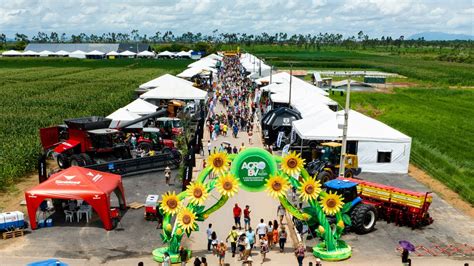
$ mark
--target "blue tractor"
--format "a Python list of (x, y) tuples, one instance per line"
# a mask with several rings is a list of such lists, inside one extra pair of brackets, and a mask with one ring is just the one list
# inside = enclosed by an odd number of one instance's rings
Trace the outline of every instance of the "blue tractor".
[[(364, 201), (358, 196), (357, 187), (357, 183), (346, 180), (335, 179), (324, 183), (323, 187), (328, 192), (336, 193), (344, 198), (344, 204), (350, 203), (350, 205), (344, 210), (345, 214), (349, 215), (351, 224), (348, 228), (358, 234), (365, 234), (373, 231), (377, 220), (377, 210), (374, 205)], [(329, 220), (335, 222), (335, 217), (329, 217)]]

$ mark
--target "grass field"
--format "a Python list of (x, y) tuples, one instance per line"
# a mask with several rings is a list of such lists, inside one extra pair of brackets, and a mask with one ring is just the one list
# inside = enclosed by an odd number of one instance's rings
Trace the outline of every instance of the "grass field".
[(63, 122), (67, 118), (95, 115), (107, 115), (130, 102), (133, 98), (133, 91), (140, 84), (165, 73), (177, 74), (189, 64), (190, 60), (98, 60), (50, 59), (12, 59), (2, 58), (0, 62), (0, 190), (4, 190), (14, 184), (16, 179), (30, 172), (35, 168), (40, 150), (38, 128), (55, 125)]
[[(366, 51), (353, 52), (337, 51), (308, 52), (302, 51), (276, 51), (259, 48), (254, 52), (258, 55), (264, 57), (268, 63), (281, 68), (288, 69), (291, 63), (295, 69), (336, 69), (365, 68), (398, 73), (407, 77), (407, 81), (416, 82), (417, 86), (412, 88), (396, 89), (392, 94), (363, 92), (355, 92), (351, 94), (352, 107), (362, 111), (380, 120), (405, 133), (413, 138), (411, 162), (420, 167), (458, 193), (473, 206), (474, 202), (474, 154), (472, 150), (474, 146), (474, 134), (472, 130), (474, 126), (474, 64), (456, 63), (451, 63), (428, 59), (431, 57), (399, 56), (367, 53)], [(340, 103), (344, 102), (343, 98), (339, 96), (331, 96)]]

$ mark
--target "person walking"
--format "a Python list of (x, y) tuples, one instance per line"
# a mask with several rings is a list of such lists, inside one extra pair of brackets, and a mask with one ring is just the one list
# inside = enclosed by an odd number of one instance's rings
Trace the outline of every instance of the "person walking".
[(279, 217), (279, 221), (282, 226), (283, 224), (283, 219), (286, 214), (286, 210), (282, 204), (280, 204), (277, 209), (277, 216)]
[(210, 223), (206, 231), (207, 237), (208, 237), (207, 250), (210, 251), (211, 251), (212, 243), (212, 235), (213, 231), (212, 228), (212, 224)]
[(259, 237), (259, 240), (263, 239), (266, 236), (267, 232), (267, 225), (265, 224), (263, 219), (260, 219), (260, 223), (257, 226), (257, 233)]
[(235, 145), (232, 150), (232, 151), (233, 154), (237, 154), (238, 153), (238, 149)]
[(281, 226), (281, 228), (279, 234), (279, 244), (280, 252), (284, 252), (285, 245), (287, 238), (287, 234), (286, 230), (284, 226)]
[(265, 261), (266, 257), (266, 255), (269, 251), (268, 241), (266, 236), (260, 240), (260, 252), (262, 255), (262, 265)]
[(237, 241), (239, 237), (239, 233), (236, 230), (236, 226), (232, 226), (232, 230), (229, 233), (226, 239), (226, 243), (230, 237), (231, 243), (231, 247), (232, 257), (236, 257), (235, 256), (237, 245)]
[(171, 266), (170, 257), (169, 253), (167, 252), (165, 252), (164, 255), (162, 266)]
[(170, 186), (171, 170), (169, 166), (170, 165), (167, 165), (164, 171), (165, 179), (166, 184), (169, 186)]
[(246, 237), (249, 241), (249, 242), (251, 249), (253, 249), (255, 242), (255, 233), (250, 226), (246, 232)]
[(249, 145), (250, 145), (254, 144), (252, 142), (253, 133), (252, 130), (249, 129), (247, 132), (248, 134)]
[(299, 242), (298, 246), (295, 251), (295, 255), (297, 259), (298, 265), (299, 266), (303, 266), (303, 262), (305, 255), (305, 248), (302, 242)]
[(211, 235), (211, 245), (213, 254), (216, 255), (217, 253), (218, 247), (219, 241), (218, 243), (217, 235), (215, 231), (213, 231)]
[(208, 151), (208, 155), (211, 155), (211, 148), (212, 144), (211, 146), (211, 142), (212, 141), (208, 140), (207, 147)]
[(233, 209), (233, 213), (235, 225), (235, 227), (238, 227), (240, 231), (242, 229), (241, 226), (241, 216), (242, 210), (238, 205), (237, 203), (236, 203)]
[(249, 209), (249, 205), (246, 205), (244, 211), (243, 210), (244, 214), (244, 228), (246, 231), (249, 227), (250, 229), (250, 223), (251, 219), (250, 218), (250, 214), (251, 210)]
[(268, 224), (266, 232), (267, 233), (266, 238), (268, 242), (268, 246), (272, 248), (273, 246), (273, 225), (272, 221), (269, 221)]
[(180, 246), (179, 251), (179, 255), (181, 262), (181, 266), (185, 266), (188, 260), (188, 253), (186, 249), (185, 250), (183, 246)]
[(223, 241), (221, 241), (217, 248), (217, 253), (219, 261), (219, 266), (224, 266), (225, 262), (225, 254), (227, 250), (227, 247)]
[(276, 227), (274, 226), (272, 233), (272, 247), (278, 243), (279, 243), (279, 234), (278, 227)]

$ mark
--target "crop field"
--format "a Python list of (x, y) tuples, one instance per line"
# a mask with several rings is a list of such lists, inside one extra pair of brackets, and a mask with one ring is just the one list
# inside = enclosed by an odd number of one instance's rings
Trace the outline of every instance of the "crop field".
[[(277, 51), (257, 49), (256, 54), (266, 58), (266, 62), (281, 68), (288, 69), (291, 63), (295, 69), (339, 69), (364, 68), (398, 73), (408, 77), (407, 81), (416, 83), (416, 87), (396, 89), (391, 94), (371, 92), (351, 92), (351, 101), (352, 107), (380, 120), (408, 135), (413, 138), (411, 162), (442, 182), (455, 191), (470, 204), (474, 204), (474, 154), (472, 150), (474, 146), (474, 87), (474, 64), (442, 62), (421, 57), (372, 54), (362, 52), (328, 51), (319, 52)], [(344, 98), (340, 96), (331, 96), (341, 104), (345, 103)]]
[(107, 115), (130, 102), (133, 98), (134, 90), (140, 84), (165, 73), (178, 74), (189, 64), (191, 60), (102, 60), (98, 61), (90, 60), (58, 59), (12, 59), (2, 58), (0, 62), (0, 190), (5, 190), (12, 186), (18, 178), (29, 173), (35, 168), (40, 150), (40, 146), (38, 132), (39, 128), (63, 123), (64, 119), (68, 118), (95, 115)]

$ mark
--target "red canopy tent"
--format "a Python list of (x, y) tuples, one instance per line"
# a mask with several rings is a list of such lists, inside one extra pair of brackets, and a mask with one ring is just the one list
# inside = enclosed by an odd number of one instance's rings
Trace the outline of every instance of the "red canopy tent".
[(36, 212), (41, 203), (46, 199), (68, 199), (83, 200), (91, 205), (102, 221), (105, 229), (109, 231), (113, 229), (110, 205), (110, 195), (113, 191), (117, 195), (121, 210), (126, 208), (124, 192), (120, 174), (118, 175), (92, 170), (85, 168), (73, 166), (51, 176), (48, 180), (25, 192), (25, 197), (32, 230), (37, 228), (36, 216)]

